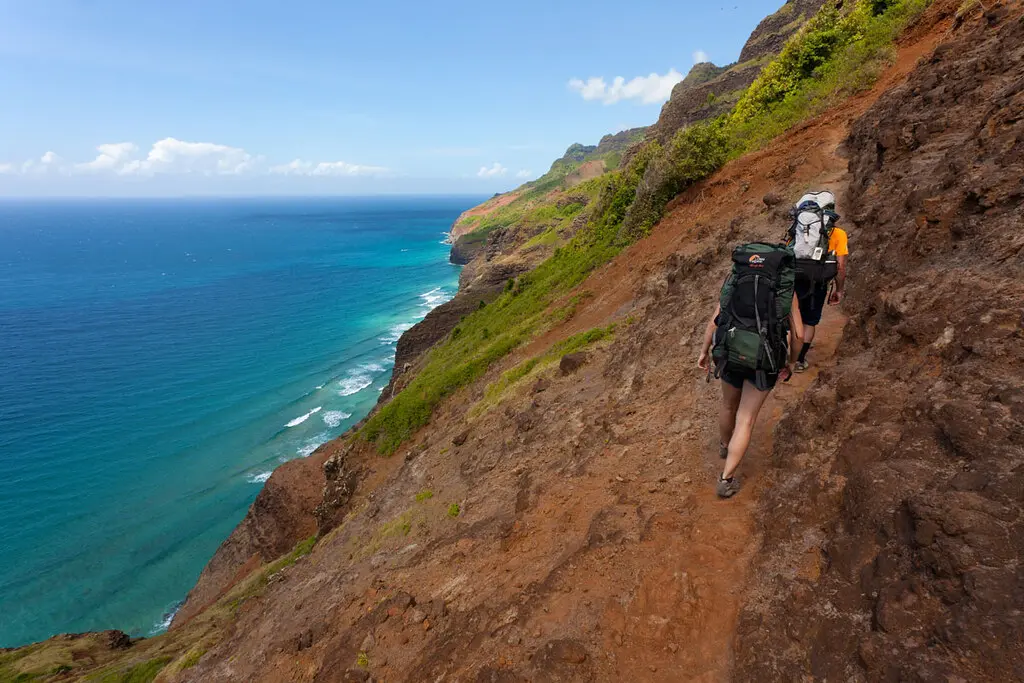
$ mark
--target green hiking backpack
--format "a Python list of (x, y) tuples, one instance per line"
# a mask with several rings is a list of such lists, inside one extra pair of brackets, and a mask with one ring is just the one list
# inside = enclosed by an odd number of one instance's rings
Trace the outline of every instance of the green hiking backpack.
[(788, 356), (789, 317), (792, 305), (795, 276), (795, 256), (791, 247), (782, 244), (751, 243), (737, 246), (732, 255), (732, 271), (721, 289), (720, 308), (711, 354), (715, 365), (715, 378), (720, 377), (726, 365), (755, 371), (757, 389), (767, 390), (767, 375), (777, 373), (785, 366)]

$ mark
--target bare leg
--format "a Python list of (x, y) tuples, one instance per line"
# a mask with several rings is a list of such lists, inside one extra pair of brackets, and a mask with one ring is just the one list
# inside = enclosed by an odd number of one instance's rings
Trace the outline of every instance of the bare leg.
[(735, 416), (735, 426), (728, 447), (728, 455), (723, 472), (722, 477), (726, 479), (730, 478), (741, 462), (748, 448), (753, 428), (759, 412), (770, 392), (766, 391), (758, 391), (754, 385), (745, 381), (739, 406)]
[(742, 390), (734, 387), (723, 380), (721, 381), (723, 398), (719, 416), (720, 438), (720, 444), (728, 445), (732, 437), (736, 420), (736, 414), (740, 404), (742, 394)]
[(804, 324), (804, 337), (803, 342), (809, 344), (814, 341), (815, 333), (815, 326), (808, 325)]

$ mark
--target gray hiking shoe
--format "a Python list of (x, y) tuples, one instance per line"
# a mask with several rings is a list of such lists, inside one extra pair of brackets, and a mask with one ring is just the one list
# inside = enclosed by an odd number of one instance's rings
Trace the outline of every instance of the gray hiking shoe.
[(717, 496), (724, 499), (733, 497), (740, 489), (740, 483), (738, 477), (734, 476), (728, 479), (722, 479), (720, 476), (717, 482), (716, 490)]
[(799, 361), (794, 365), (795, 372), (800, 373), (805, 372), (809, 368), (809, 364), (805, 361)]
[(719, 457), (722, 459), (726, 459), (728, 456), (728, 446), (720, 444), (719, 447)]

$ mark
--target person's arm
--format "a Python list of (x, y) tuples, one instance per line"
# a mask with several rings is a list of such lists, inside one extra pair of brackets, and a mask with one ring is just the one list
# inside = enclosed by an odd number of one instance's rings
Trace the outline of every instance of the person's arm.
[(711, 347), (716, 326), (715, 321), (720, 312), (720, 304), (716, 304), (714, 312), (706, 327), (700, 355), (697, 364), (700, 369), (705, 370), (709, 370), (709, 362), (708, 355)]
[(800, 311), (798, 296), (794, 292), (790, 318), (790, 329), (794, 335), (796, 343), (792, 344), (794, 348), (803, 341), (804, 333), (803, 323)]
[(847, 267), (848, 255), (837, 256), (838, 272), (836, 279), (836, 286), (830, 298), (830, 303), (837, 304), (841, 302), (845, 294), (845, 284), (847, 273)]

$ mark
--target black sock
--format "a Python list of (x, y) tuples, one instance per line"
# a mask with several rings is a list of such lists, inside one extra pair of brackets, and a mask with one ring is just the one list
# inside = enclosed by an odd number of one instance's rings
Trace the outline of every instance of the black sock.
[(803, 343), (801, 350), (798, 357), (798, 362), (805, 362), (805, 358), (811, 347), (811, 343)]

